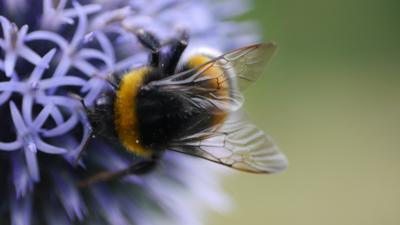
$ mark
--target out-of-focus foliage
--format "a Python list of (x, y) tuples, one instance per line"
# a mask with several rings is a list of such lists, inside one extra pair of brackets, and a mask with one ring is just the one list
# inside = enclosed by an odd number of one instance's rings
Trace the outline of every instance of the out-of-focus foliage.
[(248, 176), (239, 173), (226, 183), (226, 188), (234, 196), (237, 206), (231, 215), (217, 216), (211, 224), (286, 225), (374, 225), (378, 224), (393, 225), (400, 224), (400, 140), (400, 44), (399, 40), (400, 2), (392, 0), (367, 0), (363, 1), (349, 0), (324, 1), (312, 0), (301, 1), (285, 0), (257, 0), (254, 13), (248, 16), (259, 19), (268, 40), (274, 39), (280, 46), (280, 51), (261, 80), (247, 94), (247, 106), (253, 120), (272, 135), (291, 161), (287, 173), (267, 177), (259, 176)]

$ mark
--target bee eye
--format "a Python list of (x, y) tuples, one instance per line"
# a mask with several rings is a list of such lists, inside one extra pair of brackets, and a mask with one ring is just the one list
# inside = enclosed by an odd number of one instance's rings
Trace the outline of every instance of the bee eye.
[(95, 106), (102, 106), (112, 104), (111, 100), (112, 101), (108, 96), (102, 96), (98, 98), (95, 102)]
[(100, 98), (96, 100), (95, 105), (98, 106), (104, 104), (104, 99), (102, 98)]

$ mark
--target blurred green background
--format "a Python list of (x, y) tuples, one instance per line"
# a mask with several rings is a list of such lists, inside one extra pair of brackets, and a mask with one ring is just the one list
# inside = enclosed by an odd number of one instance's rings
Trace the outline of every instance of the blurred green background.
[(302, 1), (286, 0), (256, 0), (253, 12), (249, 17), (260, 22), (267, 40), (275, 40), (280, 46), (279, 52), (260, 81), (247, 92), (247, 108), (252, 120), (272, 136), (289, 158), (290, 166), (286, 173), (268, 176), (253, 175), (237, 172), (226, 180), (225, 188), (236, 203), (235, 209), (230, 213), (222, 215), (213, 215), (209, 224), (216, 225), (240, 224), (257, 225), (400, 225), (400, 37), (400, 2), (396, 0), (306, 0)]

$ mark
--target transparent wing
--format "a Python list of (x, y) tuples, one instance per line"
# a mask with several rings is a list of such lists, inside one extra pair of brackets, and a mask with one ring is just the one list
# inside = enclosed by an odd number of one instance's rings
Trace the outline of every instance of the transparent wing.
[(195, 104), (210, 104), (224, 111), (235, 111), (241, 107), (244, 99), (240, 91), (244, 90), (260, 76), (264, 67), (270, 60), (276, 51), (277, 47), (274, 43), (267, 43), (265, 44), (256, 44), (240, 48), (226, 53), (194, 68), (173, 75), (161, 80), (151, 82), (151, 85), (156, 85), (165, 90), (185, 92), (193, 100)]
[(277, 50), (277, 45), (274, 43), (268, 43), (264, 44), (258, 44), (249, 46), (232, 51), (222, 55), (222, 60), (216, 62), (221, 62), (226, 70), (233, 69), (239, 90), (243, 91), (251, 84), (255, 81), (261, 76), (266, 65), (273, 57)]
[(199, 157), (227, 166), (243, 171), (257, 173), (273, 173), (285, 170), (287, 166), (287, 159), (278, 149), (269, 136), (244, 119), (243, 113), (239, 112), (232, 114), (222, 126), (216, 130), (211, 130), (188, 137), (184, 139), (176, 141), (171, 145), (169, 149), (175, 151)]

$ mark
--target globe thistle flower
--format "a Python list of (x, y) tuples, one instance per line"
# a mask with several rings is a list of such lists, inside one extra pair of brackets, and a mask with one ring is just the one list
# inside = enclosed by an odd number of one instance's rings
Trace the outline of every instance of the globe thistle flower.
[(108, 88), (106, 79), (109, 74), (122, 74), (131, 69), (148, 63), (148, 50), (142, 47), (129, 29), (145, 28), (164, 41), (174, 36), (183, 28), (190, 33), (191, 41), (189, 47), (206, 46), (225, 51), (256, 41), (257, 37), (254, 26), (250, 23), (239, 23), (228, 20), (248, 10), (248, 3), (240, 0), (229, 1), (193, 0), (86, 0), (79, 1), (59, 0), (5, 0), (0, 2), (0, 121), (0, 179), (2, 183), (0, 187), (0, 224), (26, 225), (45, 224), (199, 224), (206, 209), (224, 210), (227, 206), (227, 200), (217, 183), (222, 170), (211, 163), (170, 152), (166, 153), (155, 171), (143, 176), (126, 176), (121, 181), (98, 183), (82, 190), (76, 183), (100, 171), (113, 171), (125, 168), (136, 160), (128, 154), (116, 151), (99, 137), (93, 140), (77, 168), (73, 164), (73, 160), (82, 149), (89, 134), (89, 128), (86, 116), (81, 103), (70, 94), (81, 95), (86, 105), (91, 106), (97, 97)]

